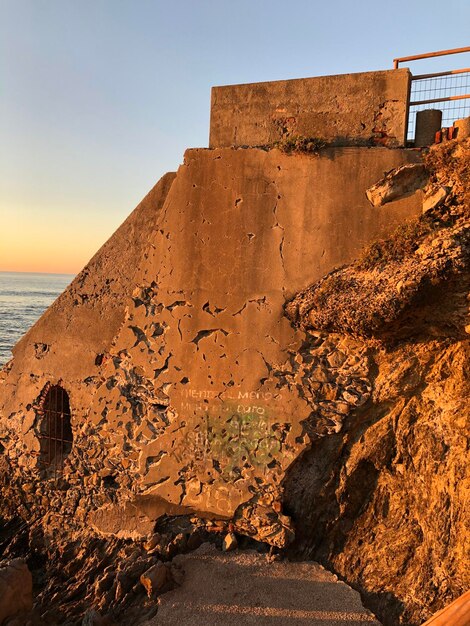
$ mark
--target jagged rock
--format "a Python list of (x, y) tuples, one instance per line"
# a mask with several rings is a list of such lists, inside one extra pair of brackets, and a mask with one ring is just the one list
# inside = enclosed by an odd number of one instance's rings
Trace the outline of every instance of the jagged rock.
[(155, 533), (144, 543), (144, 547), (147, 552), (151, 552), (155, 550), (159, 544), (162, 538), (160, 533)]
[(279, 548), (285, 547), (294, 540), (295, 532), (292, 522), (289, 517), (280, 513), (280, 501), (282, 494), (280, 490), (273, 488), (261, 496), (255, 496), (249, 501), (238, 508), (233, 519), (233, 526), (237, 532), (251, 537), (257, 540)]
[(384, 178), (380, 180), (367, 190), (366, 193), (368, 199), (374, 207), (379, 207), (387, 203), (415, 192), (423, 186), (428, 179), (428, 175), (423, 164), (408, 164), (395, 169), (389, 172)]
[(15, 617), (18, 613), (26, 613), (31, 611), (33, 603), (32, 592), (32, 576), (25, 562), (21, 559), (15, 559), (0, 564), (0, 623), (9, 618)]
[(187, 545), (188, 551), (191, 551), (197, 549), (201, 544), (203, 540), (202, 537), (201, 530), (197, 529), (190, 533), (187, 541)]
[(236, 537), (234, 533), (229, 533), (224, 537), (222, 546), (223, 550), (227, 552), (235, 550), (238, 546), (238, 542)]
[(423, 157), (427, 169), (431, 175), (431, 183), (451, 189), (451, 194), (454, 201), (453, 204), (461, 207), (468, 217), (470, 210), (470, 182), (469, 178), (470, 148), (470, 137), (461, 140), (451, 141), (440, 144), (432, 145)]
[(423, 213), (434, 209), (439, 207), (445, 201), (449, 194), (450, 189), (442, 186), (431, 186), (426, 192), (423, 198), (423, 207), (422, 209)]
[(82, 626), (115, 626), (115, 622), (108, 616), (101, 616), (100, 613), (95, 610), (88, 610), (84, 616), (82, 622)]
[(395, 348), (369, 347), (370, 371), (372, 397), (349, 422), (347, 432), (331, 437), (317, 439), (301, 461), (295, 463), (286, 481), (284, 501), (295, 523), (297, 539), (290, 549), (294, 558), (306, 556), (326, 562), (350, 583), (362, 586), (369, 607), (378, 614), (387, 615), (387, 624), (417, 626), (467, 589), (470, 582), (465, 545), (468, 474), (468, 424), (470, 389), (470, 341), (427, 339), (403, 341)]
[[(346, 333), (368, 337), (394, 331), (402, 316), (420, 301), (432, 307), (430, 285), (437, 287), (461, 275), (463, 281), (466, 273), (470, 268), (470, 226), (467, 220), (459, 219), (454, 225), (418, 238), (413, 250), (402, 257), (392, 258), (386, 263), (378, 263), (376, 267), (369, 268), (353, 265), (334, 272), (299, 294), (285, 306), (286, 316), (305, 330), (312, 328)], [(402, 325), (401, 330), (405, 332), (406, 326)], [(432, 332), (439, 332), (436, 326)]]
[(158, 562), (140, 576), (140, 582), (144, 587), (149, 598), (158, 594), (172, 586), (173, 580), (169, 569), (163, 562)]

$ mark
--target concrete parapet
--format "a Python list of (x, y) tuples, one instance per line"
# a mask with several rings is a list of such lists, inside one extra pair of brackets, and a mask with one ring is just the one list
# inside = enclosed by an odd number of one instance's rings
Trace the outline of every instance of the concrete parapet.
[(411, 75), (408, 69), (359, 73), (216, 87), (212, 89), (210, 136), (210, 147), (255, 146), (273, 143), (289, 135), (299, 135), (307, 137), (320, 137), (335, 145), (383, 145), (389, 147), (405, 146), (407, 109)]

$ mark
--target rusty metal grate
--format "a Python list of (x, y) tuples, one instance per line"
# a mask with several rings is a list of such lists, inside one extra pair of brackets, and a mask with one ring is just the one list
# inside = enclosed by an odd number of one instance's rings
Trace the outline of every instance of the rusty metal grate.
[[(465, 68), (427, 74), (413, 75), (412, 80), (408, 116), (408, 130), (407, 137), (408, 141), (413, 142), (415, 135), (416, 112), (426, 109), (438, 109), (442, 111), (442, 128), (451, 127), (456, 120), (470, 115), (470, 67)], [(394, 68), (397, 69), (401, 63), (459, 54), (470, 53), (470, 46), (465, 47), (439, 51), (404, 57), (394, 59)]]
[(408, 140), (413, 141), (415, 134), (416, 112), (426, 109), (435, 108), (442, 110), (442, 127), (451, 127), (456, 120), (470, 115), (470, 68), (432, 74), (412, 76), (408, 126)]
[(41, 404), (42, 419), (40, 429), (40, 456), (41, 464), (44, 468), (48, 477), (52, 477), (56, 480), (62, 473), (64, 460), (71, 450), (73, 442), (73, 437), (71, 425), (71, 417), (69, 397), (66, 391), (59, 385), (54, 385), (49, 387), (45, 396)]

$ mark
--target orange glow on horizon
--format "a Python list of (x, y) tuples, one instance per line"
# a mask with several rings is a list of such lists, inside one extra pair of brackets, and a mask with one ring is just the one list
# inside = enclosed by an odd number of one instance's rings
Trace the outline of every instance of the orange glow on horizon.
[(86, 229), (90, 221), (83, 218), (79, 211), (63, 212), (58, 219), (46, 219), (42, 210), (36, 207), (34, 211), (9, 210), (6, 214), (8, 222), (2, 224), (0, 232), (0, 272), (27, 272), (69, 274), (76, 275), (88, 262), (111, 235), (117, 224), (107, 222), (104, 215), (98, 215), (94, 221), (92, 230)]
[(11, 272), (28, 272), (70, 274), (77, 274), (89, 260), (96, 250), (90, 250), (90, 245), (77, 245), (72, 241), (68, 249), (61, 240), (54, 242), (53, 237), (49, 242), (45, 239), (37, 239), (31, 234), (26, 233), (22, 238), (6, 240), (2, 237), (0, 241), (0, 271)]

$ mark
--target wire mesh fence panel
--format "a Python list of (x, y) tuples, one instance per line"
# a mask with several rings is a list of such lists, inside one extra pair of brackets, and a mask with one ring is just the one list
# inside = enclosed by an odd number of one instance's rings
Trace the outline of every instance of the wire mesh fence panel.
[(442, 127), (451, 127), (456, 120), (470, 116), (470, 69), (460, 70), (412, 77), (407, 137), (408, 141), (414, 141), (416, 126), (416, 112), (428, 109), (438, 109), (442, 111)]

